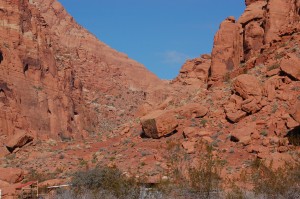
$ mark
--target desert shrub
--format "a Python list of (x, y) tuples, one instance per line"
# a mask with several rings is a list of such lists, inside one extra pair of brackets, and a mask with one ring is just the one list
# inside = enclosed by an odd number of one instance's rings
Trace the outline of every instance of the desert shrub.
[(247, 198), (245, 193), (244, 192), (241, 188), (234, 184), (233, 184), (230, 191), (227, 192), (225, 198), (228, 199), (245, 199)]
[(221, 162), (213, 157), (212, 152), (212, 148), (211, 146), (207, 146), (207, 152), (201, 159), (198, 166), (194, 168), (190, 168), (189, 171), (189, 181), (192, 191), (197, 193), (203, 197), (200, 198), (216, 198), (220, 190), (220, 186), (221, 180), (220, 176), (221, 168), (222, 167)]
[(59, 173), (57, 171), (53, 172), (46, 173), (44, 172), (39, 172), (36, 170), (32, 169), (32, 171), (31, 169), (27, 175), (26, 174), (25, 182), (33, 181), (37, 181), (42, 182), (47, 180), (54, 179)]
[(293, 196), (297, 195), (300, 198), (299, 182), (299, 178), (296, 177), (300, 167), (299, 165), (287, 164), (283, 166), (273, 170), (272, 162), (268, 165), (262, 162), (255, 161), (255, 167), (252, 172), (252, 176), (251, 176), (254, 188), (253, 189), (254, 193), (258, 196), (265, 198), (275, 199), (280, 198), (296, 198)]
[(285, 53), (283, 52), (279, 52), (281, 53), (276, 53), (275, 55), (275, 59), (280, 59), (284, 57)]
[(278, 63), (276, 63), (270, 66), (268, 66), (267, 70), (270, 71), (274, 69), (276, 69), (280, 67), (280, 64)]
[(108, 192), (101, 190), (95, 193), (90, 190), (86, 190), (79, 194), (75, 192), (73, 191), (75, 190), (63, 190), (65, 191), (60, 191), (51, 197), (49, 198), (54, 199), (99, 199), (97, 198), (106, 199), (118, 199), (117, 197)]
[(228, 72), (224, 75), (223, 80), (223, 81), (229, 83), (231, 78), (230, 76), (230, 72)]
[(168, 149), (168, 158), (172, 173), (168, 174), (171, 176), (172, 182), (169, 183), (167, 189), (170, 197), (177, 198), (217, 198), (220, 190), (221, 182), (220, 173), (222, 166), (222, 162), (214, 157), (212, 153), (213, 149), (213, 146), (203, 143), (198, 143), (197, 148), (202, 153), (198, 155), (198, 163), (200, 163), (195, 166), (191, 166), (190, 162), (183, 161), (188, 154), (184, 151), (180, 144), (173, 142), (169, 142), (167, 149)]
[(91, 170), (85, 171), (76, 172), (73, 177), (71, 183), (74, 191), (78, 195), (85, 193), (88, 190), (96, 195), (104, 192), (117, 198), (138, 198), (139, 194), (139, 191), (137, 183), (133, 178), (128, 178), (123, 175), (121, 171), (116, 168), (110, 168), (106, 167), (102, 168), (97, 168)]
[(205, 127), (208, 121), (205, 119), (201, 119), (200, 123), (201, 125), (201, 126)]

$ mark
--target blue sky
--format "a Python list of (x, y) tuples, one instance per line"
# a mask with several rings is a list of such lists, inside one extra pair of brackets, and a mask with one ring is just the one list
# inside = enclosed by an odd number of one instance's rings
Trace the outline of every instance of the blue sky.
[(213, 38), (215, 33), (218, 29), (221, 22), (228, 16), (235, 16), (237, 19), (245, 9), (244, 0), (139, 0), (59, 0), (76, 21), (87, 29), (108, 45), (117, 50), (126, 53), (130, 58), (134, 59), (143, 64), (151, 71), (163, 79), (172, 79), (177, 75), (182, 65), (186, 59), (197, 57), (201, 54), (210, 53), (213, 43)]

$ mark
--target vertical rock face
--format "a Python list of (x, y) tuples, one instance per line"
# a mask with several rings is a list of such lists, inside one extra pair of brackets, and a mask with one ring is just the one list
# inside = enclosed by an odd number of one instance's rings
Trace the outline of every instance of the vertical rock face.
[(268, 1), (262, 0), (246, 0), (245, 3), (247, 7), (245, 11), (236, 23), (233, 18), (229, 17), (221, 24), (220, 28), (215, 37), (214, 41), (214, 45), (212, 53), (211, 76), (211, 80), (216, 81), (221, 80), (226, 73), (238, 67), (241, 61), (248, 61), (249, 59), (259, 55), (262, 46), (281, 40), (281, 35), (290, 34), (290, 33), (299, 31), (300, 27), (299, 23), (300, 19), (300, 0), (272, 0)]
[(242, 27), (240, 24), (236, 23), (234, 17), (230, 17), (221, 23), (219, 30), (215, 36), (214, 41), (214, 45), (212, 53), (211, 76), (212, 80), (218, 80), (228, 72), (238, 67), (243, 56), (243, 52), (242, 45), (243, 47), (242, 34), (241, 36), (242, 31)]
[(57, 70), (55, 51), (56, 47), (46, 43), (50, 40), (49, 33), (41, 15), (26, 1), (0, 1), (1, 13), (1, 22), (0, 27), (1, 31), (0, 40), (0, 47), (2, 59), (0, 66), (1, 88), (2, 97), (0, 103), (1, 108), (0, 113), (1, 117), (0, 133), (9, 135), (14, 134), (16, 129), (24, 129), (33, 134), (43, 136), (58, 135), (59, 133), (77, 131), (76, 124), (70, 121), (73, 116), (75, 105), (72, 100), (73, 94), (75, 99), (76, 92), (81, 93), (80, 88), (74, 88), (70, 82), (73, 77), (72, 70), (68, 67), (63, 70)]
[(267, 3), (264, 1), (255, 1), (248, 5), (245, 11), (239, 19), (238, 21), (243, 27), (244, 50), (245, 59), (247, 60), (251, 57), (258, 55), (260, 50), (264, 43), (264, 37), (265, 31), (263, 27), (264, 25), (264, 17), (266, 12), (264, 9)]
[(297, 3), (295, 3), (299, 0), (269, 0), (268, 3), (267, 7), (268, 11), (266, 17), (266, 27), (265, 42), (267, 43), (280, 40), (279, 34), (280, 30), (282, 30), (283, 27), (287, 27), (293, 24), (294, 22), (299, 21), (299, 13), (297, 13)]
[[(151, 97), (151, 92), (155, 85), (159, 88), (164, 85), (156, 76), (146, 70), (144, 66), (130, 59), (125, 55), (112, 49), (100, 41), (87, 31), (76, 23), (73, 19), (56, 0), (2, 0), (0, 4), (0, 134), (9, 135), (15, 134), (16, 129), (22, 129), (36, 137), (62, 139), (80, 138), (83, 131), (98, 131), (102, 129), (109, 130), (112, 126), (107, 127), (113, 119), (116, 125), (131, 117), (136, 107), (143, 102), (145, 93)], [(123, 120), (117, 118), (119, 113), (127, 113)], [(110, 97), (119, 95), (119, 99)]]

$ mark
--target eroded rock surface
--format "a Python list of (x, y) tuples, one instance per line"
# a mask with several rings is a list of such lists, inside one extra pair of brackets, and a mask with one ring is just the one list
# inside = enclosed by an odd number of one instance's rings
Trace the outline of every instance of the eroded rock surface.
[(159, 138), (166, 135), (173, 133), (178, 125), (178, 123), (175, 116), (176, 116), (174, 112), (172, 111), (167, 111), (157, 110), (141, 118), (141, 122), (143, 130), (146, 136), (152, 138)]
[(7, 136), (17, 134), (16, 129), (22, 129), (35, 138), (63, 140), (82, 139), (87, 133), (91, 133), (99, 129), (109, 131), (132, 118), (139, 105), (143, 103), (150, 98), (153, 104), (161, 101), (163, 92), (157, 91), (164, 88), (165, 83), (160, 80), (143, 66), (135, 61), (130, 59), (125, 54), (120, 53), (103, 43), (82, 27), (77, 24), (57, 0), (34, 0), (32, 1), (1, 1), (0, 48), (0, 133)]
[(242, 32), (242, 27), (240, 24), (236, 23), (234, 17), (230, 17), (221, 23), (219, 30), (215, 36), (214, 41), (214, 45), (212, 53), (211, 76), (212, 80), (219, 80), (228, 72), (233, 70), (238, 67), (240, 63), (243, 58), (243, 50), (242, 45), (243, 47)]

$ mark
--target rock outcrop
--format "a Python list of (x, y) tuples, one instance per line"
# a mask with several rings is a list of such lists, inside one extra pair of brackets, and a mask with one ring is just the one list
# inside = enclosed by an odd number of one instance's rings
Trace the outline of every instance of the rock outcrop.
[(236, 23), (234, 17), (229, 17), (221, 23), (219, 30), (215, 36), (214, 41), (214, 45), (212, 53), (211, 74), (211, 79), (215, 81), (220, 80), (226, 73), (235, 69), (240, 65), (241, 60), (243, 60), (243, 46), (242, 27), (240, 24)]
[(247, 60), (250, 58), (259, 54), (260, 50), (264, 43), (264, 37), (265, 31), (263, 27), (265, 12), (266, 12), (264, 8), (266, 7), (267, 2), (263, 1), (257, 1), (248, 5), (245, 11), (239, 19), (238, 22), (239, 23), (243, 26), (244, 32), (244, 44), (243, 48), (245, 59)]
[(266, 22), (265, 29), (266, 27), (265, 33), (266, 31), (265, 38), (265, 43), (267, 43), (281, 40), (280, 36), (280, 32), (291, 27), (296, 23), (299, 23), (300, 16), (299, 15), (299, 1), (297, 0), (296, 1), (292, 0), (270, 0), (272, 1), (268, 1), (267, 8), (266, 8), (268, 11), (266, 15), (265, 24)]
[(237, 21), (237, 23), (233, 17), (228, 17), (220, 26), (219, 30), (215, 36), (212, 54), (211, 71), (210, 78), (213, 82), (223, 80), (223, 77), (234, 70), (238, 70), (244, 63), (260, 55), (261, 51), (268, 47), (273, 42), (277, 42), (282, 40), (282, 36), (289, 35), (299, 32), (300, 28), (299, 22), (300, 18), (299, 9), (300, 11), (300, 5), (299, 1), (289, 0), (273, 0), (269, 1), (259, 0), (245, 0), (246, 6), (245, 11)]
[(32, 141), (33, 139), (33, 137), (29, 135), (25, 132), (20, 130), (18, 130), (15, 134), (9, 137), (7, 143), (5, 144), (7, 148), (10, 152), (13, 152), (16, 148), (20, 148), (24, 146), (26, 144)]
[(297, 55), (293, 54), (288, 54), (285, 59), (283, 59), (280, 65), (281, 70), (291, 77), (297, 80), (300, 80), (300, 59)]
[(110, 131), (116, 126), (130, 119), (139, 105), (149, 98), (155, 103), (161, 100), (161, 91), (152, 95), (152, 91), (161, 89), (165, 84), (140, 64), (128, 58), (125, 54), (117, 52), (99, 40), (82, 27), (77, 24), (74, 20), (64, 9), (57, 0), (41, 0), (19, 1), (1, 1), (0, 42), (0, 134), (9, 136), (15, 134), (17, 129), (22, 129), (34, 137), (59, 139), (63, 140), (80, 139), (85, 135), (99, 129), (106, 131)]
[(173, 84), (178, 82), (182, 84), (183, 85), (191, 85), (200, 87), (206, 84), (208, 80), (210, 67), (211, 63), (211, 59), (210, 55), (202, 55), (201, 57), (190, 60), (187, 60), (185, 64), (182, 67), (177, 78), (173, 80)]
[(141, 118), (141, 122), (144, 134), (148, 137), (151, 138), (156, 138), (156, 139), (172, 133), (175, 131), (178, 124), (175, 113), (172, 111), (167, 111), (157, 110)]
[(238, 76), (234, 81), (232, 85), (232, 86), (234, 93), (231, 97), (229, 102), (228, 103), (225, 107), (225, 111), (228, 119), (233, 122), (237, 122), (248, 114), (251, 114), (259, 111), (262, 107), (261, 103), (262, 97), (262, 87), (258, 81), (256, 77), (250, 75), (245, 74)]
[(10, 184), (17, 183), (22, 181), (24, 177), (24, 171), (22, 169), (14, 168), (0, 168), (0, 173), (1, 173), (0, 177), (0, 181), (4, 181), (10, 183)]

